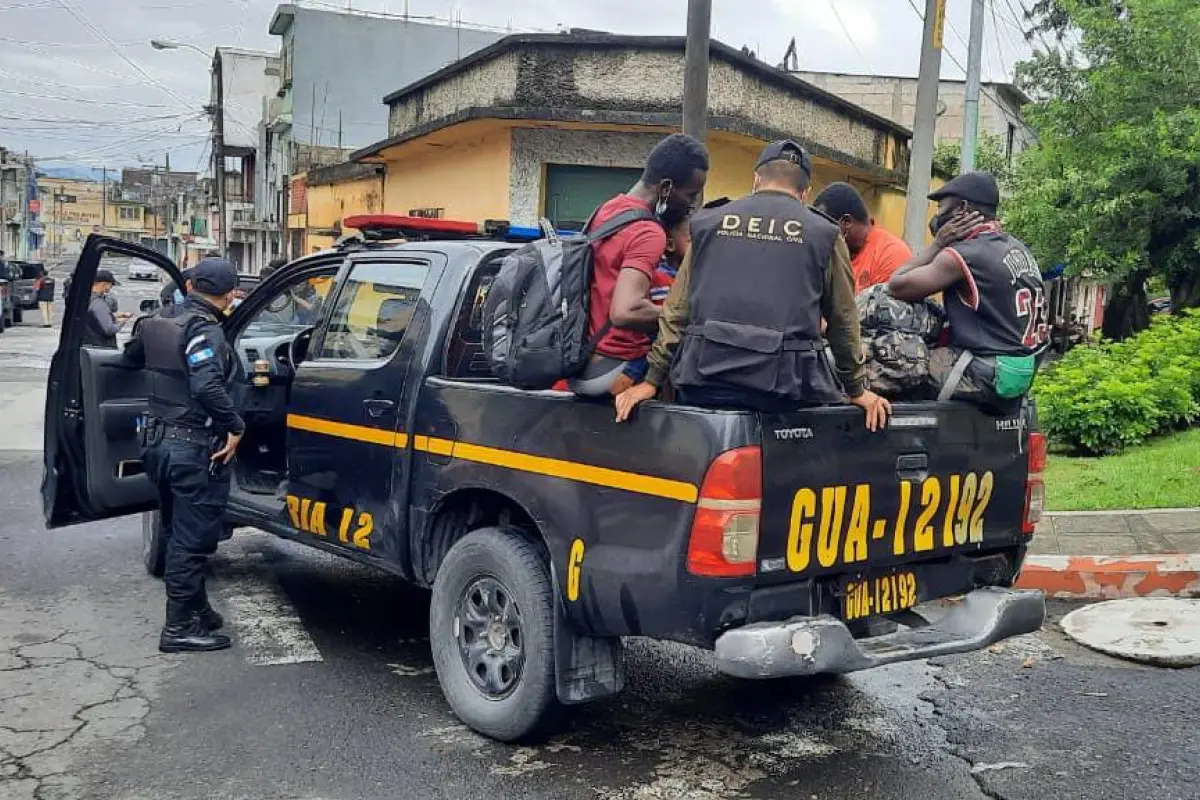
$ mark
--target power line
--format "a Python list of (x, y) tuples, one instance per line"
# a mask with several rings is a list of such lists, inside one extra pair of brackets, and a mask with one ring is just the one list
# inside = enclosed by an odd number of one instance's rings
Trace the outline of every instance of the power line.
[(67, 97), (58, 95), (51, 95), (0, 88), (0, 94), (6, 94), (16, 96), (61, 102), (78, 103), (90, 105), (96, 105), (130, 107), (145, 109), (159, 108), (164, 109), (174, 107), (169, 105), (130, 102), (113, 100), (98, 100), (86, 98)]
[(155, 78), (121, 50), (119, 46), (105, 33), (93, 24), (80, 12), (66, 0), (57, 0), (60, 6), (65, 10), (96, 37), (107, 44), (111, 50), (115, 53), (132, 68), (146, 79), (161, 89), (185, 108), (192, 108), (190, 104), (165, 84)]
[(832, 12), (845, 37), (863, 62), (871, 72), (875, 72), (870, 62), (866, 57), (851, 34), (840, 13), (834, 0), (828, 0), (829, 5)]

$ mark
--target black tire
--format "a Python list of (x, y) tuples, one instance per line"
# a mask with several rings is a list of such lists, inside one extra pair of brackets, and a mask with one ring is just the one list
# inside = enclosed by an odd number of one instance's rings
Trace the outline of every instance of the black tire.
[[(486, 527), (469, 534), (453, 546), (441, 564), (433, 586), (430, 614), (430, 639), (435, 669), (444, 694), (455, 715), (473, 730), (505, 743), (528, 738), (552, 726), (561, 709), (556, 696), (553, 632), (554, 599), (549, 570), (541, 553), (518, 530)], [(474, 608), (482, 610), (474, 618), (487, 621), (485, 637), (468, 631), (480, 629), (470, 623)], [(519, 650), (519, 663), (511, 654)]]
[(166, 550), (167, 542), (161, 528), (161, 513), (157, 510), (142, 513), (143, 548), (142, 553), (143, 563), (148, 573), (155, 578), (162, 578), (165, 571)]

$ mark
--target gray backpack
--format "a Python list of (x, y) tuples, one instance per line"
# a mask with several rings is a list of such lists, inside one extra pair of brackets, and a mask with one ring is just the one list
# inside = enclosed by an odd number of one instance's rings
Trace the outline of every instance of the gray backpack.
[[(590, 290), (593, 278), (594, 245), (635, 222), (656, 219), (649, 210), (633, 209), (617, 215), (593, 231), (560, 236), (554, 235), (529, 243), (505, 257), (484, 303), (483, 331), (484, 349), (494, 375), (510, 385), (530, 389), (548, 389), (561, 379), (576, 376), (583, 370), (598, 344), (612, 327), (608, 320), (593, 337), (588, 338)], [(590, 219), (584, 231), (592, 227)]]

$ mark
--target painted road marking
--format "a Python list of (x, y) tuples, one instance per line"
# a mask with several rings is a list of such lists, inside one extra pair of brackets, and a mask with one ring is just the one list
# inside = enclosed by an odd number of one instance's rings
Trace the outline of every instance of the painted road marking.
[(236, 532), (233, 540), (222, 544), (221, 562), (216, 565), (216, 579), (213, 583), (215, 604), (227, 617), (228, 632), (248, 662), (260, 666), (269, 666), (323, 661), (322, 656), (288, 597), (259, 549), (271, 538), (269, 534), (242, 529)]

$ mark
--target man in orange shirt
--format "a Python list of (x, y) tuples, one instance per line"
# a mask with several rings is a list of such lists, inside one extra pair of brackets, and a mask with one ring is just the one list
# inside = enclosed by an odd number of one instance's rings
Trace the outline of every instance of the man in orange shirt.
[(885, 229), (876, 225), (869, 215), (863, 198), (855, 188), (847, 183), (838, 182), (828, 185), (815, 199), (814, 206), (837, 222), (848, 246), (851, 256), (851, 266), (855, 281), (855, 291), (860, 292), (871, 286), (887, 282), (895, 270), (912, 259), (911, 250), (904, 241)]

